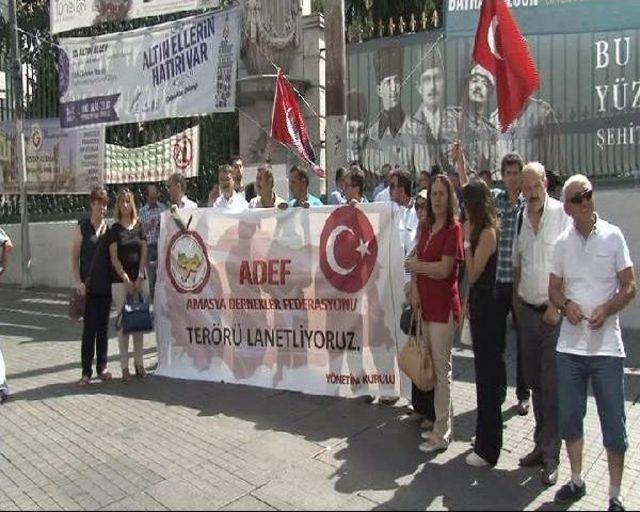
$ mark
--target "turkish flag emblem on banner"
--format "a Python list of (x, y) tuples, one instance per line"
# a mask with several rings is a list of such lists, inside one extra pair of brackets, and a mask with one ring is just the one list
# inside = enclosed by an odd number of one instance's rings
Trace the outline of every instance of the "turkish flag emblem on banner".
[(314, 172), (323, 178), (325, 173), (316, 163), (316, 157), (312, 146), (309, 140), (307, 129), (304, 120), (294, 89), (283, 73), (279, 71), (276, 82), (276, 88), (273, 107), (271, 131), (271, 138), (282, 143), (311, 165)]
[(483, 67), (495, 77), (499, 120), (502, 132), (506, 132), (520, 114), (527, 100), (539, 87), (538, 73), (526, 42), (505, 0), (483, 0), (473, 54), (474, 61)]

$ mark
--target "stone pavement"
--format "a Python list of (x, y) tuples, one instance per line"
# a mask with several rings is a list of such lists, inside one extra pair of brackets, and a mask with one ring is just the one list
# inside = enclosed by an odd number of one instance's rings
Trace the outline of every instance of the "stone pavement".
[[(542, 488), (535, 470), (519, 470), (517, 460), (532, 448), (533, 416), (521, 418), (511, 409), (505, 409), (505, 446), (499, 465), (491, 471), (468, 468), (464, 463), (475, 421), (475, 397), (471, 353), (464, 347), (455, 348), (455, 441), (446, 453), (429, 457), (415, 449), (420, 442), (418, 425), (403, 418), (403, 408), (365, 404), (361, 399), (348, 400), (233, 385), (171, 380), (155, 377), (126, 384), (116, 381), (78, 388), (80, 327), (65, 318), (66, 294), (53, 291), (22, 292), (7, 287), (0, 289), (0, 344), (6, 360), (14, 398), (0, 408), (0, 510), (29, 509), (415, 509), (556, 509), (552, 502), (554, 490)], [(606, 505), (607, 473), (594, 404), (590, 402), (586, 428), (585, 478), (590, 492), (574, 509), (598, 509)], [(629, 508), (640, 508), (640, 406), (636, 405), (640, 388), (640, 373), (629, 366), (627, 370), (627, 404), (631, 444), (625, 476), (625, 497)], [(146, 363), (151, 366), (155, 360), (154, 339), (146, 338)], [(111, 368), (116, 368), (117, 341), (110, 340)], [(568, 476), (568, 464), (563, 453), (561, 481)], [(638, 367), (637, 348), (626, 362)], [(510, 387), (507, 408), (514, 402), (514, 389)]]
[[(498, 466), (492, 470), (469, 468), (464, 462), (473, 433), (475, 418), (475, 393), (472, 355), (466, 347), (454, 348), (455, 441), (447, 452), (432, 457), (418, 452), (419, 426), (403, 419), (403, 408), (365, 404), (361, 399), (347, 400), (241, 386), (151, 378), (144, 381), (93, 383), (87, 388), (79, 388), (80, 327), (66, 318), (66, 293), (41, 290), (26, 293), (0, 286), (0, 345), (6, 360), (14, 398), (0, 408), (0, 510), (33, 509), (222, 509), (226, 510), (267, 509), (533, 509), (558, 510), (552, 502), (556, 488), (544, 489), (535, 470), (518, 469), (517, 460), (532, 448), (533, 416), (519, 417), (509, 407), (515, 402), (512, 343), (509, 350), (510, 384), (505, 411), (504, 449)], [(640, 299), (622, 316), (628, 354), (626, 362), (626, 398), (630, 447), (627, 458), (623, 491), (628, 509), (640, 508)], [(595, 405), (591, 399), (585, 424), (586, 448), (584, 469), (589, 495), (571, 508), (577, 510), (603, 509), (607, 503), (608, 476)], [(626, 194), (609, 190), (606, 214), (625, 229), (637, 265), (640, 229), (637, 222), (640, 205)], [(152, 366), (156, 358), (154, 338), (146, 338), (146, 364)], [(117, 341), (110, 340), (111, 367), (117, 376)], [(569, 478), (568, 460), (562, 452), (560, 482)]]

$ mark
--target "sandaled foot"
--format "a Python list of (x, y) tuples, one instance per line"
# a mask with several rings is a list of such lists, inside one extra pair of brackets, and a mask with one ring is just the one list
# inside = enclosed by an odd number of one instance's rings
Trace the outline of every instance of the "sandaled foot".
[(135, 372), (137, 377), (141, 379), (143, 379), (147, 377), (147, 372), (143, 365), (135, 365)]
[(122, 368), (122, 378), (123, 382), (127, 382), (131, 381), (131, 376), (130, 372), (128, 368), (124, 368), (123, 370)]
[(84, 374), (78, 382), (78, 385), (83, 387), (89, 384), (90, 382), (90, 377)]
[(108, 381), (112, 380), (113, 376), (112, 377), (112, 373), (105, 369), (98, 375), (99, 379), (103, 381)]

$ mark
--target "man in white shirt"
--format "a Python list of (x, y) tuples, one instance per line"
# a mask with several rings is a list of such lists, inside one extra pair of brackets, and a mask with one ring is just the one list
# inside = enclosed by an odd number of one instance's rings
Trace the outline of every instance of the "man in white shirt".
[(229, 165), (222, 165), (218, 171), (218, 178), (220, 194), (213, 207), (224, 209), (235, 212), (240, 212), (246, 210), (249, 206), (243, 194), (236, 191), (235, 182), (236, 173), (233, 167)]
[(624, 362), (625, 354), (618, 314), (635, 296), (636, 289), (633, 265), (625, 239), (619, 228), (598, 217), (595, 212), (592, 185), (585, 176), (575, 175), (568, 179), (563, 188), (564, 209), (575, 221), (560, 237), (554, 250), (549, 285), (550, 300), (564, 313), (557, 349), (560, 436), (565, 441), (572, 472), (571, 480), (556, 493), (555, 502), (563, 504), (572, 503), (586, 495), (586, 486), (582, 478), (583, 420), (586, 410), (588, 382), (591, 381), (601, 423), (604, 445), (607, 451), (610, 484), (609, 495), (609, 510), (624, 510), (620, 494), (625, 455), (628, 445), (624, 404)]
[(546, 189), (546, 175), (543, 165), (537, 162), (526, 164), (522, 171), (522, 191), (527, 202), (526, 207), (517, 218), (512, 255), (514, 267), (514, 285), (517, 291), (517, 306), (525, 380), (531, 391), (536, 424), (534, 436), (535, 449), (519, 461), (522, 467), (543, 466), (541, 478), (544, 485), (556, 484), (561, 440), (558, 431), (558, 403), (557, 396), (556, 347), (560, 326), (560, 314), (557, 308), (550, 303), (548, 292), (549, 274), (554, 245), (561, 234), (571, 223), (564, 211), (562, 203), (548, 196)]
[(344, 179), (345, 181), (346, 168), (340, 167), (336, 170), (335, 179), (335, 190), (329, 194), (327, 203), (330, 205), (337, 205), (346, 204), (347, 200), (345, 196)]
[(373, 191), (371, 198), (373, 202), (390, 202), (391, 200), (390, 192), (389, 187), (389, 183), (390, 175), (393, 169), (391, 165), (387, 163), (383, 165), (381, 169), (381, 173), (383, 177), (383, 181), (378, 184)]
[(274, 190), (274, 179), (271, 167), (269, 164), (263, 164), (258, 167), (256, 177), (256, 186), (258, 195), (250, 201), (249, 208), (269, 208), (278, 207), (286, 202), (285, 200), (277, 195)]
[[(12, 241), (0, 227), (0, 246), (2, 249), (2, 255), (0, 261), (0, 276), (4, 273), (8, 263), (10, 255), (13, 249)], [(6, 379), (6, 369), (1, 350), (0, 352), (0, 404), (4, 403), (9, 398), (9, 388)]]
[(195, 202), (189, 199), (186, 195), (186, 190), (187, 186), (185, 177), (180, 173), (174, 173), (169, 178), (167, 184), (169, 192), (171, 203), (176, 205), (178, 208), (185, 209), (196, 208), (199, 206)]

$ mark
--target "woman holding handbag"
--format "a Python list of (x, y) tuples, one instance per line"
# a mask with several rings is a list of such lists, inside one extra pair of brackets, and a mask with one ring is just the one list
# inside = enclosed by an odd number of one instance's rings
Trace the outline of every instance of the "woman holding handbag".
[(429, 453), (446, 450), (451, 439), (453, 412), (451, 398), (452, 374), (452, 349), (455, 327), (460, 322), (461, 310), (458, 289), (458, 269), (463, 260), (463, 230), (456, 218), (457, 202), (455, 191), (451, 182), (446, 175), (438, 175), (433, 180), (429, 188), (426, 204), (426, 224), (420, 233), (415, 257), (406, 258), (405, 269), (415, 275), (416, 288), (413, 295), (418, 297), (422, 316), (422, 332), (431, 355), (435, 377), (434, 399), (435, 419), (432, 432), (423, 432), (422, 437), (427, 440), (419, 446), (419, 450)]
[(79, 221), (72, 242), (72, 269), (75, 286), (78, 314), (83, 317), (83, 327), (81, 349), (82, 375), (78, 385), (84, 386), (88, 384), (92, 376), (92, 365), (95, 352), (96, 358), (96, 373), (101, 380), (109, 380), (113, 377), (107, 369), (108, 339), (108, 325), (111, 302), (111, 273), (106, 239), (107, 233), (106, 217), (108, 202), (107, 191), (101, 187), (95, 187), (90, 194), (90, 216)]
[(465, 240), (464, 244), (466, 265), (470, 288), (468, 305), (476, 376), (477, 408), (476, 435), (474, 450), (467, 456), (466, 462), (473, 467), (494, 466), (497, 462), (501, 451), (503, 422), (501, 408), (504, 395), (504, 382), (503, 377), (505, 373), (504, 350), (504, 338), (499, 336), (498, 307), (495, 296), (498, 231), (496, 211), (489, 189), (482, 180), (474, 180), (464, 186), (463, 193), (468, 220), (465, 224), (464, 230)]
[[(143, 277), (147, 258), (147, 247), (146, 240), (142, 226), (138, 219), (134, 196), (127, 188), (119, 191), (116, 201), (115, 216), (116, 221), (109, 231), (109, 251), (111, 263), (113, 270), (112, 277), (113, 281), (112, 288), (113, 301), (116, 311), (120, 314), (126, 301), (140, 296), (148, 297), (148, 281)], [(132, 380), (129, 368), (129, 334), (123, 333), (122, 324), (117, 328), (118, 333), (120, 357), (122, 370), (122, 379), (126, 382)], [(143, 362), (143, 332), (134, 332), (133, 336), (134, 350), (134, 364), (136, 376), (143, 378), (147, 375)]]

